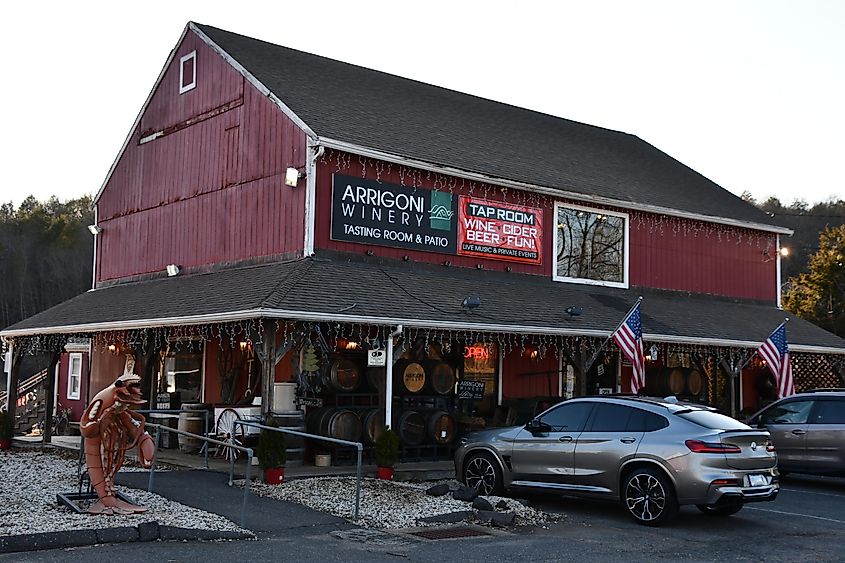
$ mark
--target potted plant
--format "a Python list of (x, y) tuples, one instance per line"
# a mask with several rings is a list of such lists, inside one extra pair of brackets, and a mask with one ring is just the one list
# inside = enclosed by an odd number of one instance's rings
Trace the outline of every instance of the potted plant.
[[(258, 442), (257, 451), (257, 456), (261, 467), (264, 473), (264, 482), (267, 484), (280, 484), (284, 482), (284, 468), (286, 461), (286, 452), (285, 435), (281, 432), (265, 429), (261, 429)], [(276, 420), (269, 416), (265, 424), (268, 427), (278, 428), (279, 426)]]
[(11, 443), (14, 432), (12, 419), (7, 411), (0, 411), (0, 450), (3, 450), (11, 448)]
[(400, 442), (397, 434), (391, 429), (386, 429), (375, 439), (375, 454), (377, 466), (377, 476), (379, 479), (392, 480), (394, 475), (394, 465), (399, 462), (400, 448)]

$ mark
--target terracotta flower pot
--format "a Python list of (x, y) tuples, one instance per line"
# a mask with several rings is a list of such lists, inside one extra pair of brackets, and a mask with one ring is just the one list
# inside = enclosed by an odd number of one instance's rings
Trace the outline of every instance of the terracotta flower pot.
[(11, 440), (0, 440), (0, 450), (6, 450), (11, 448)]
[(270, 468), (264, 470), (264, 483), (276, 485), (284, 483), (284, 467), (279, 467), (277, 468)]
[(393, 480), (394, 476), (394, 467), (387, 467), (377, 466), (377, 478), (383, 480)]

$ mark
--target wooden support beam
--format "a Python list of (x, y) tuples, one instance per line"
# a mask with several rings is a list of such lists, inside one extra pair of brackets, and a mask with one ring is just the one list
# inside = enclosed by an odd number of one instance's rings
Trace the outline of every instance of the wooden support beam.
[(20, 343), (13, 341), (12, 347), (10, 375), (7, 392), (7, 400), (6, 409), (14, 425), (17, 425), (16, 417), (17, 401), (17, 391), (19, 383), (19, 379), (20, 369), (24, 353)]
[(276, 339), (276, 326), (275, 321), (270, 321), (264, 320), (263, 340), (257, 348), (258, 355), (261, 362), (261, 380), (262, 396), (261, 411), (264, 418), (271, 412), (273, 396), (273, 386), (275, 377)]
[(47, 369), (47, 376), (45, 382), (46, 393), (45, 404), (44, 423), (42, 429), (42, 443), (47, 444), (51, 443), (52, 437), (52, 425), (53, 419), (54, 401), (56, 393), (56, 369), (61, 355), (64, 349), (64, 345), (61, 348), (52, 352), (49, 366)]

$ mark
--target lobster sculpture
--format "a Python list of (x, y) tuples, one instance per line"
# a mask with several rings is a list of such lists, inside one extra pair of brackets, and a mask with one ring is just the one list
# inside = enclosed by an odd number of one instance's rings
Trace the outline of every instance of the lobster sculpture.
[(144, 428), (146, 418), (128, 408), (133, 405), (146, 403), (141, 397), (140, 377), (133, 372), (134, 358), (128, 355), (124, 372), (114, 383), (97, 393), (84, 412), (80, 421), (80, 431), (85, 439), (84, 453), (90, 481), (99, 499), (87, 512), (94, 514), (128, 514), (145, 512), (146, 508), (126, 502), (115, 495), (115, 476), (123, 464), (126, 450), (138, 446), (140, 463), (145, 469), (151, 466), (155, 448), (153, 440)]

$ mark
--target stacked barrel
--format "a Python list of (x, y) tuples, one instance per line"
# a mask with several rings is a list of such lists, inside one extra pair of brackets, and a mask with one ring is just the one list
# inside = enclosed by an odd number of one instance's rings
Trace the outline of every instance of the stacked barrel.
[[(353, 442), (361, 441), (366, 445), (372, 445), (383, 427), (384, 411), (378, 407), (379, 379), (384, 379), (383, 370), (363, 369), (363, 362), (349, 357), (339, 357), (332, 360), (328, 374), (328, 388), (323, 395), (324, 407), (310, 409), (306, 418), (306, 427), (310, 433)], [(318, 444), (319, 448), (329, 447), (327, 443)]]
[[(396, 403), (401, 407), (394, 412), (394, 427), (402, 444), (407, 447), (427, 445), (447, 445), (452, 443), (455, 438), (457, 429), (455, 421), (448, 410), (454, 398), (456, 375), (455, 368), (447, 362), (439, 360), (418, 361), (406, 359), (398, 361), (393, 368), (394, 392), (400, 400)], [(410, 404), (415, 406), (405, 407)]]

